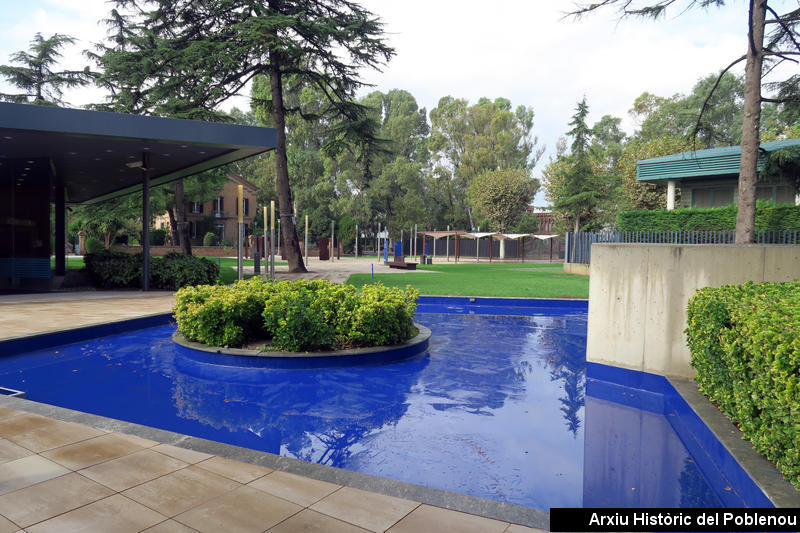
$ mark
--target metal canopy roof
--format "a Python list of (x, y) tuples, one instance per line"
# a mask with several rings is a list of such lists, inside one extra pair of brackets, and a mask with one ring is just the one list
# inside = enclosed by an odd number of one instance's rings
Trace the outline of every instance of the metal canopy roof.
[[(715, 176), (738, 176), (740, 168), (741, 154), (741, 146), (732, 146), (704, 150), (692, 151), (639, 161), (637, 163), (637, 181), (655, 181), (669, 179), (699, 179)], [(790, 139), (786, 140), (766, 142), (760, 145), (761, 149), (767, 152), (790, 147), (800, 147), (800, 139)], [(764, 156), (763, 152), (759, 155), (758, 170), (762, 169), (764, 162)]]
[(140, 190), (143, 176), (140, 167), (143, 153), (150, 153), (150, 182), (153, 187), (273, 149), (276, 145), (276, 130), (267, 128), (157, 117), (142, 116), (24, 104), (0, 103), (0, 164), (6, 159), (25, 159), (48, 158), (56, 175), (62, 179), (66, 187), (67, 203), (92, 203)]

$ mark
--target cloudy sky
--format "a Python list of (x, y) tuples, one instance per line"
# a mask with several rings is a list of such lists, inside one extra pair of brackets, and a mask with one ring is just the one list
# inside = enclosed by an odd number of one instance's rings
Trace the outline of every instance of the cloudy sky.
[[(689, 91), (698, 78), (718, 71), (744, 52), (747, 6), (745, 0), (730, 0), (725, 8), (672, 13), (658, 22), (631, 19), (619, 22), (614, 11), (604, 10), (577, 22), (562, 16), (574, 3), (568, 0), (496, 0), (490, 3), (474, 0), (362, 0), (361, 4), (384, 20), (389, 43), (396, 49), (396, 57), (380, 72), (363, 72), (363, 79), (383, 91), (398, 88), (407, 90), (416, 97), (419, 104), (431, 110), (442, 96), (450, 95), (474, 101), (481, 97), (508, 97), (514, 105), (532, 106), (536, 114), (534, 131), (548, 152), (533, 173), (537, 176), (554, 150), (558, 137), (564, 134), (576, 103), (585, 95), (591, 109), (590, 122), (606, 114), (622, 117), (628, 132), (635, 127), (626, 114), (636, 97), (645, 91), (664, 96)], [(79, 39), (77, 44), (64, 52), (64, 66), (80, 68), (86, 63), (79, 53), (104, 37), (104, 27), (97, 23), (110, 9), (102, 0), (30, 0), (23, 2), (0, 0), (0, 64), (6, 64), (11, 53), (26, 48), (34, 33), (66, 33)], [(98, 100), (101, 96), (91, 89), (66, 94), (69, 103), (79, 105)]]

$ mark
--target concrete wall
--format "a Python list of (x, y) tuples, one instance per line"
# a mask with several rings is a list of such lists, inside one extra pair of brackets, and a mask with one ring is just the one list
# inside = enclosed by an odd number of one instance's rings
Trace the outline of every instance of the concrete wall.
[(587, 343), (587, 360), (600, 363), (660, 374), (694, 377), (684, 333), (688, 300), (698, 288), (748, 282), (800, 280), (800, 246), (778, 245), (683, 245), (661, 244), (596, 244), (592, 245)]
[(564, 272), (567, 273), (583, 275), (588, 276), (590, 273), (590, 265), (582, 263), (564, 263), (563, 268)]

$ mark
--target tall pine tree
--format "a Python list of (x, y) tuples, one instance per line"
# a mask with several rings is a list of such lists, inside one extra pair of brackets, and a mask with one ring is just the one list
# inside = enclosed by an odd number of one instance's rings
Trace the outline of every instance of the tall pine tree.
[(102, 48), (98, 56), (105, 70), (105, 78), (119, 99), (134, 109), (155, 110), (186, 118), (205, 118), (218, 113), (218, 105), (238, 93), (258, 74), (267, 75), (270, 86), (270, 99), (261, 103), (270, 109), (278, 140), (275, 154), (276, 180), (281, 226), (290, 272), (305, 272), (295, 226), (286, 152), (286, 113), (295, 111), (285, 105), (284, 80), (288, 75), (319, 87), (330, 104), (322, 113), (344, 117), (330, 139), (342, 141), (363, 132), (364, 109), (353, 101), (356, 90), (363, 85), (357, 71), (362, 66), (378, 68), (395, 53), (382, 40), (382, 24), (376, 17), (357, 4), (346, 0), (138, 0), (116, 0), (111, 20), (116, 46)]

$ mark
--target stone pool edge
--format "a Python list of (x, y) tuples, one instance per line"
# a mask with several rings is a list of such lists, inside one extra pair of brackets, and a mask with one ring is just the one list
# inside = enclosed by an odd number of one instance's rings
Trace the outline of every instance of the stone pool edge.
[(172, 336), (172, 340), (178, 344), (190, 349), (211, 353), (270, 359), (288, 359), (299, 360), (322, 359), (336, 360), (349, 357), (371, 359), (375, 356), (392, 359), (403, 359), (418, 355), (427, 350), (431, 333), (430, 329), (414, 321), (414, 325), (418, 330), (418, 334), (400, 344), (338, 350), (311, 352), (294, 352), (264, 351), (252, 349), (232, 348), (211, 346), (188, 340), (176, 329)]
[(783, 476), (772, 463), (754, 449), (751, 443), (745, 439), (741, 431), (715, 406), (700, 392), (696, 382), (687, 378), (664, 376), (710, 431), (752, 480), (764, 493), (776, 508), (800, 508), (800, 491), (796, 490)]
[(0, 396), (0, 405), (63, 421), (76, 423), (112, 432), (116, 432), (255, 465), (389, 496), (407, 499), (434, 506), (549, 531), (549, 511), (496, 501), (338, 468), (200, 438), (161, 429), (25, 399)]

